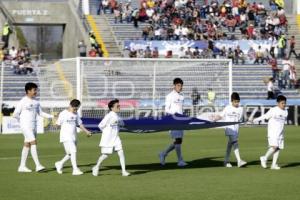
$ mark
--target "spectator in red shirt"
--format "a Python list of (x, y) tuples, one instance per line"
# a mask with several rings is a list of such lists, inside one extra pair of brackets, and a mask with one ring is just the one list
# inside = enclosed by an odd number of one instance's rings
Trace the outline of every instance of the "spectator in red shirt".
[(278, 70), (277, 61), (278, 60), (274, 57), (273, 57), (269, 60), (269, 64), (271, 65), (272, 72), (272, 76), (274, 81), (277, 80), (279, 68)]
[(290, 40), (289, 41), (290, 51), (289, 49), (289, 54), (288, 58), (290, 58), (292, 53), (295, 55), (296, 58), (298, 56), (296, 52), (295, 51), (295, 44), (296, 46), (295, 36), (291, 36)]

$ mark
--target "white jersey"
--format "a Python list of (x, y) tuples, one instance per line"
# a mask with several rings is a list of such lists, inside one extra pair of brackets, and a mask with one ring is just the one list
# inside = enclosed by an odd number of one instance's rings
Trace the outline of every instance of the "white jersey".
[(40, 105), (39, 101), (34, 98), (30, 98), (26, 96), (24, 97), (23, 97), (17, 105), (12, 117), (19, 119), (20, 123), (21, 129), (35, 129), (37, 125), (37, 115), (39, 115), (46, 118), (53, 118), (53, 116), (49, 114), (43, 112)]
[[(226, 106), (220, 115), (224, 120), (226, 122), (239, 122), (242, 120), (243, 116), (243, 108), (241, 107), (235, 107), (231, 105), (227, 105), (229, 106)], [(239, 124), (235, 124), (235, 125), (226, 126), (225, 130), (225, 134), (228, 135), (237, 135), (239, 131)]]
[(277, 139), (283, 138), (284, 130), (284, 125), (287, 119), (288, 114), (287, 110), (283, 110), (277, 106), (272, 108), (267, 112), (267, 113), (253, 120), (255, 123), (265, 119), (268, 120), (268, 137), (271, 138), (279, 138)]
[(78, 114), (70, 112), (71, 111), (65, 110), (60, 113), (57, 121), (56, 124), (61, 126), (60, 135), (60, 142), (76, 142), (77, 138), (77, 132), (76, 127), (80, 126), (82, 123), (82, 122)]
[(121, 141), (119, 136), (119, 132), (120, 126), (124, 125), (123, 121), (122, 120), (118, 115), (118, 114), (112, 111), (110, 111), (102, 120), (98, 126), (102, 132), (101, 140), (99, 146), (102, 147), (112, 147), (116, 146), (121, 145)]
[(166, 97), (165, 102), (165, 112), (169, 114), (173, 114), (177, 113), (179, 114), (183, 114), (183, 109), (184, 97), (183, 95), (179, 93), (174, 90), (173, 91), (169, 93)]

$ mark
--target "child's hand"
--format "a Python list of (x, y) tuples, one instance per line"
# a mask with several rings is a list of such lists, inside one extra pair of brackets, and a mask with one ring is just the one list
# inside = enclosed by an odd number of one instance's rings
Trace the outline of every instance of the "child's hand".
[(249, 118), (247, 122), (247, 124), (253, 124), (253, 118)]
[(208, 115), (210, 116), (208, 117), (210, 121), (216, 122), (215, 121), (215, 115), (214, 114), (210, 114), (212, 115)]
[(86, 131), (87, 137), (91, 137), (92, 136), (92, 132), (88, 131), (87, 133)]

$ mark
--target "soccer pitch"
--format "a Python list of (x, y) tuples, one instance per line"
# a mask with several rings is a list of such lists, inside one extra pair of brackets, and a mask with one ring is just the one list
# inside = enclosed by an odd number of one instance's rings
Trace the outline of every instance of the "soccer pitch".
[[(64, 156), (63, 146), (59, 143), (59, 134), (47, 134), (38, 136), (38, 151), (41, 163), (48, 169), (44, 173), (17, 173), (23, 141), (23, 135), (0, 135), (0, 200), (33, 200), (37, 199), (48, 200), (56, 199), (61, 200), (67, 199), (78, 200), (86, 199), (90, 200), (99, 199), (111, 200), (118, 199), (144, 200), (151, 199), (173, 200), (177, 199), (192, 200), (202, 199), (207, 200), (229, 200), (236, 199), (240, 200), (299, 199), (300, 191), (299, 173), (300, 169), (300, 156), (299, 152), (300, 142), (300, 135), (299, 128), (294, 126), (286, 126), (285, 137), (285, 148), (280, 154), (278, 163), (283, 168), (278, 171), (260, 168), (259, 156), (264, 154), (267, 148), (266, 127), (241, 128), (239, 141), (241, 157), (249, 163), (246, 168), (237, 168), (234, 156), (232, 151), (231, 157), (233, 168), (223, 168), (223, 162), (227, 140), (222, 129), (215, 129), (191, 131), (186, 132), (183, 144), (183, 153), (184, 159), (189, 165), (183, 168), (177, 167), (175, 151), (167, 157), (166, 166), (160, 166), (158, 157), (158, 153), (166, 147), (171, 141), (168, 133), (142, 134), (120, 133), (125, 153), (127, 169), (133, 176), (122, 178), (118, 157), (115, 153), (104, 161), (98, 177), (93, 177), (90, 170), (98, 158), (100, 150), (98, 146), (100, 138), (99, 134), (88, 138), (81, 134), (79, 138), (77, 159), (80, 169), (85, 173), (81, 176), (71, 176), (72, 171), (70, 161), (67, 162), (62, 175), (57, 174), (53, 164)], [(34, 165), (30, 156), (27, 165), (30, 169), (34, 169)]]

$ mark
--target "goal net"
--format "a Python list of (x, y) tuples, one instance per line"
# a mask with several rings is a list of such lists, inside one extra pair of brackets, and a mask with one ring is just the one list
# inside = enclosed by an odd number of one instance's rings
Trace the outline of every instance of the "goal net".
[[(191, 59), (137, 59), (115, 58), (75, 58), (73, 59), (63, 59), (53, 65), (48, 73), (44, 73), (45, 77), (40, 76), (40, 79), (45, 79), (45, 86), (41, 88), (41, 100), (53, 101), (54, 107), (58, 108), (57, 104), (67, 106), (70, 99), (77, 98), (82, 101), (81, 114), (84, 117), (103, 117), (107, 110), (107, 103), (111, 100), (116, 98), (120, 100), (122, 117), (132, 117), (163, 114), (165, 97), (173, 89), (173, 79), (177, 77), (181, 78), (184, 82), (183, 90), (182, 92), (185, 97), (184, 106), (185, 114), (192, 116), (199, 114), (199, 109), (204, 107), (223, 106), (227, 104), (232, 90), (232, 65), (231, 60), (224, 59), (211, 59), (207, 60)], [(213, 92), (216, 96), (209, 101), (208, 92)], [(42, 94), (52, 94), (47, 96)]]

